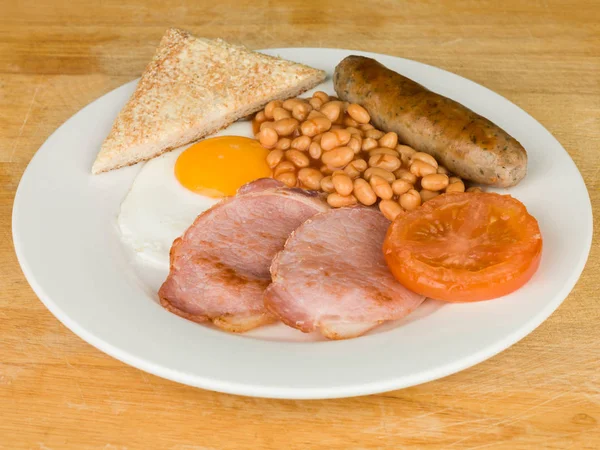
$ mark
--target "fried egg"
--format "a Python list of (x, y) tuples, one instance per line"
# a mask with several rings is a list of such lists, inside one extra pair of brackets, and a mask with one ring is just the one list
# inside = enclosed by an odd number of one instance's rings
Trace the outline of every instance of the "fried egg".
[(117, 220), (122, 239), (142, 260), (168, 269), (170, 247), (175, 239), (183, 234), (200, 213), (210, 208), (224, 197), (234, 195), (240, 186), (256, 179), (270, 176), (271, 171), (266, 162), (268, 151), (253, 139), (236, 136), (223, 136), (203, 140), (187, 148), (178, 149), (164, 154), (145, 163), (137, 175), (126, 197), (122, 203)]
[(269, 177), (272, 172), (266, 163), (266, 157), (269, 151), (261, 146), (259, 142), (251, 138), (232, 136), (223, 136), (204, 140), (190, 147), (181, 154), (175, 163), (175, 175), (181, 184), (193, 192), (213, 198), (235, 195), (238, 188), (243, 185), (258, 178)]

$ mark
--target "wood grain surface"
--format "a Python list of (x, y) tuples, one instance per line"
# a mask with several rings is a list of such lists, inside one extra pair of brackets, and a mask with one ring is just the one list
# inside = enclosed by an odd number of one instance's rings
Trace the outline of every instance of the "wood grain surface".
[(414, 2), (375, 1), (175, 1), (2, 0), (0, 8), (0, 449), (161, 449), (184, 450), (239, 449), (600, 449), (600, 333), (598, 220), (591, 254), (580, 281), (560, 308), (531, 335), (494, 358), (455, 375), (412, 388), (367, 397), (321, 401), (293, 401), (246, 398), (194, 389), (152, 376), (118, 362), (85, 343), (57, 321), (33, 294), (16, 261), (11, 238), (11, 211), (14, 194), (24, 168), (39, 147), (57, 127), (86, 104), (140, 74), (167, 26), (178, 26), (207, 37), (219, 37), (255, 48), (300, 46), (347, 48), (380, 52), (410, 58), (460, 74), (498, 92), (530, 113), (554, 134), (574, 159), (586, 182), (597, 218), (600, 210), (600, 3), (596, 0), (567, 1), (533, 0)]

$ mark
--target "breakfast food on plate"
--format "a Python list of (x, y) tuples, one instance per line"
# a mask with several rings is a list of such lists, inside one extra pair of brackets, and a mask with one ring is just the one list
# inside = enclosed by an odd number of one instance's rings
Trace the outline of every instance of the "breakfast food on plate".
[(238, 188), (253, 180), (270, 176), (271, 171), (265, 161), (268, 151), (263, 148), (253, 139), (235, 136), (224, 136), (206, 139), (186, 149), (178, 149), (160, 156), (146, 163), (137, 175), (121, 206), (117, 221), (124, 242), (136, 252), (144, 261), (167, 268), (169, 267), (169, 250), (174, 240), (182, 235), (199, 214), (212, 206), (224, 196), (234, 195)]
[(194, 192), (215, 198), (235, 195), (239, 188), (252, 181), (270, 176), (271, 171), (265, 160), (268, 152), (253, 139), (237, 136), (222, 136), (204, 140), (192, 146), (183, 152), (178, 158), (174, 168), (175, 176), (183, 186)]
[(300, 64), (250, 51), (243, 47), (229, 44), (221, 40), (209, 40), (195, 37), (187, 32), (173, 28), (168, 30), (162, 39), (154, 57), (143, 74), (134, 94), (119, 114), (92, 167), (92, 172), (96, 174), (150, 159), (170, 150), (216, 132), (237, 120), (255, 112), (273, 99), (284, 99), (301, 93), (319, 84), (325, 77), (325, 72)]
[(506, 187), (515, 185), (525, 176), (527, 168), (527, 152), (514, 138), (490, 121), (451, 99), (430, 91), (421, 85), (387, 68), (373, 59), (360, 56), (348, 56), (337, 65), (334, 75), (334, 87), (340, 99), (362, 105), (368, 112), (375, 126), (390, 132), (395, 132), (401, 141), (419, 151), (431, 154), (450, 171), (468, 180), (487, 185)]
[[(157, 295), (164, 309), (195, 322), (208, 322), (230, 332), (243, 332), (278, 320), (303, 332), (318, 331), (329, 339), (356, 338), (382, 323), (406, 317), (428, 297), (449, 301), (478, 301), (508, 294), (527, 282), (539, 265), (542, 241), (538, 224), (519, 201), (509, 196), (482, 193), (478, 186), (467, 187), (461, 177), (497, 187), (515, 184), (525, 175), (527, 156), (519, 143), (488, 121), (455, 102), (438, 95), (367, 58), (349, 56), (336, 67), (335, 85), (339, 98), (318, 90), (309, 98), (294, 97), (325, 79), (324, 72), (224, 43), (197, 38), (173, 28), (167, 32), (130, 101), (121, 112), (93, 167), (95, 173), (154, 158), (143, 166), (121, 206), (118, 221), (123, 240), (145, 260), (170, 270)], [(159, 155), (225, 127), (252, 112), (253, 139), (239, 136), (215, 137)]]
[(361, 207), (335, 209), (316, 215), (304, 222), (288, 239), (283, 250), (275, 258), (271, 267), (272, 283), (265, 292), (265, 302), (267, 309), (289, 326), (308, 332), (318, 329), (328, 338), (341, 339), (359, 336), (383, 322), (404, 317), (420, 305), (425, 298), (407, 289), (395, 280), (386, 265), (381, 249), (389, 223), (375, 208)]
[[(378, 130), (369, 123), (371, 118), (368, 112), (358, 104), (349, 104), (319, 90), (309, 99), (296, 98), (268, 103), (264, 110), (258, 112), (253, 120), (253, 129), (259, 142), (271, 151), (266, 158), (275, 178), (290, 187), (296, 186), (308, 189), (320, 190), (328, 194), (327, 200), (331, 207), (351, 206), (359, 203), (368, 206), (378, 203), (379, 210), (391, 221), (404, 210), (412, 210), (443, 192), (465, 192), (465, 183), (438, 163), (434, 157), (399, 143), (397, 133)], [(481, 190), (475, 186), (468, 190)]]
[(246, 331), (274, 320), (264, 307), (263, 294), (271, 279), (269, 268), (276, 253), (281, 250), (290, 233), (306, 220), (315, 214), (329, 209), (327, 203), (315, 192), (273, 186), (270, 180), (258, 180), (250, 187), (242, 188), (246, 193), (225, 199), (200, 215), (181, 237), (174, 241), (170, 255), (170, 273), (158, 293), (162, 305), (173, 313), (197, 322), (210, 320), (219, 327), (234, 332)]
[(385, 240), (384, 249), (385, 258), (394, 276), (406, 287), (431, 298), (454, 302), (486, 300), (509, 294), (524, 285), (535, 273), (540, 263), (542, 248), (542, 237), (536, 219), (528, 213), (524, 205), (511, 196), (491, 193), (458, 193), (443, 195), (428, 202), (421, 208), (398, 217), (390, 227)]

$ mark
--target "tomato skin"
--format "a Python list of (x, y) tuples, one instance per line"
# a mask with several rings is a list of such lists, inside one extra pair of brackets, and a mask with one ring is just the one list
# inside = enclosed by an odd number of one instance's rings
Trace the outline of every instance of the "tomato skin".
[(510, 196), (488, 193), (454, 193), (439, 196), (425, 203), (422, 207), (398, 217), (389, 227), (383, 247), (384, 257), (394, 277), (407, 288), (431, 298), (451, 302), (469, 302), (493, 299), (513, 292), (525, 284), (539, 268), (542, 251), (542, 239), (537, 220), (528, 213), (524, 205)]

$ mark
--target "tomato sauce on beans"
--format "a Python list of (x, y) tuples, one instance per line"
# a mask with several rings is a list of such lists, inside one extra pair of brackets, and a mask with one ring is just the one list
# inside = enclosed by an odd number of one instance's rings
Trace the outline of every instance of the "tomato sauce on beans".
[(377, 129), (370, 122), (370, 115), (361, 105), (344, 102), (322, 91), (316, 91), (311, 98), (293, 98), (282, 101), (272, 101), (254, 116), (252, 126), (255, 137), (264, 147), (271, 150), (266, 161), (273, 171), (273, 177), (289, 186), (322, 191), (327, 194), (327, 201), (333, 208), (362, 204), (369, 206), (377, 204), (386, 218), (393, 220), (404, 211), (416, 209), (423, 203), (445, 192), (482, 192), (480, 187), (466, 187), (464, 181), (452, 174), (431, 155), (416, 150), (400, 142), (396, 133)]

